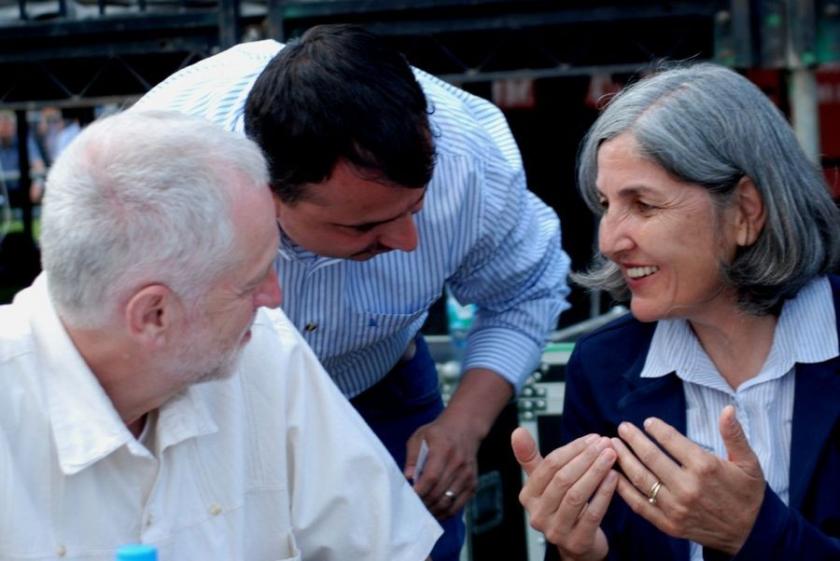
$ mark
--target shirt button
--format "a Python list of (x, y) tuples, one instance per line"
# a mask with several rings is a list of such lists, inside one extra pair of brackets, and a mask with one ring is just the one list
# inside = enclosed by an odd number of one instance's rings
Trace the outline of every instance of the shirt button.
[(209, 511), (210, 514), (214, 516), (221, 514), (222, 510), (221, 506), (218, 504), (214, 503), (214, 504), (210, 506)]
[(310, 322), (305, 325), (304, 330), (307, 332), (314, 332), (318, 327), (317, 323), (314, 323)]
[(62, 545), (61, 545), (57, 547), (56, 551), (56, 555), (60, 557), (64, 557), (66, 554), (66, 547)]
[(150, 513), (145, 520), (145, 525), (148, 527), (152, 526), (154, 519), (152, 515)]

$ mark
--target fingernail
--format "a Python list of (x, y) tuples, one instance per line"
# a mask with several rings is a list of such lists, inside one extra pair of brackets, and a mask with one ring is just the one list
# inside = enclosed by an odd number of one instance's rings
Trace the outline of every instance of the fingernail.
[(584, 441), (585, 444), (590, 445), (597, 441), (600, 437), (596, 434), (592, 434), (587, 437)]
[(729, 427), (733, 430), (737, 430), (738, 426), (737, 418), (734, 411), (733, 412), (729, 417), (728, 420)]
[(650, 428), (653, 423), (653, 418), (648, 418), (644, 421), (643, 425), (646, 430)]

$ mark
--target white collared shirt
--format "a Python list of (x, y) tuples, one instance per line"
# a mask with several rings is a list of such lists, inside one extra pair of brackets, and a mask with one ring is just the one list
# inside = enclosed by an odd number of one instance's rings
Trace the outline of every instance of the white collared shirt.
[(0, 559), (5, 561), (73, 559), (83, 561), (111, 561), (119, 544), (145, 542), (159, 547), (160, 561), (401, 560), (424, 560), (441, 531), (395, 465), (389, 454), (330, 380), (308, 348), (280, 311), (260, 310), (236, 375), (226, 380), (192, 386), (152, 414), (146, 436), (139, 441), (132, 436), (70, 340), (48, 299), (43, 278), (0, 310), (0, 504)]
[[(680, 319), (660, 320), (657, 324), (641, 376), (645, 378), (661, 377), (674, 372), (683, 382), (687, 411), (687, 437), (705, 449), (723, 458), (728, 456), (717, 426), (720, 413), (726, 405), (732, 404), (749, 442), (758, 458), (768, 484), (784, 503), (788, 504), (790, 461), (796, 363), (813, 363), (822, 362), (838, 356), (838, 338), (834, 305), (828, 278), (822, 277), (809, 283), (792, 299), (785, 303), (775, 329), (773, 343), (763, 366), (757, 375), (743, 383), (735, 390), (723, 379), (697, 339), (687, 321)], [(691, 546), (691, 561), (702, 561), (702, 548), (692, 541)]]

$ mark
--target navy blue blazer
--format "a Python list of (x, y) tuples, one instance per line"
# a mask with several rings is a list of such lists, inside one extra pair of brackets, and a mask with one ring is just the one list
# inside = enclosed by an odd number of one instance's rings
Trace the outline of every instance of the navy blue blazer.
[[(711, 550), (704, 550), (704, 560), (731, 559), (747, 561), (809, 561), (840, 560), (840, 397), (840, 357), (822, 363), (796, 364), (790, 471), (789, 508), (767, 485), (763, 502), (755, 525), (742, 550), (733, 558)], [(655, 379), (640, 378), (656, 323), (640, 323), (632, 317), (624, 317), (583, 338), (578, 342), (567, 366), (562, 435), (562, 444), (588, 433), (615, 436), (618, 424), (626, 420), (640, 426), (648, 416), (658, 417), (686, 434), (686, 408), (682, 382), (674, 373)], [(616, 494), (602, 525), (610, 544), (609, 560), (634, 561), (689, 561), (689, 544), (687, 540), (671, 538), (637, 515)], [(830, 277), (838, 326), (840, 333), (840, 277)], [(549, 544), (546, 559), (558, 559), (556, 548)]]

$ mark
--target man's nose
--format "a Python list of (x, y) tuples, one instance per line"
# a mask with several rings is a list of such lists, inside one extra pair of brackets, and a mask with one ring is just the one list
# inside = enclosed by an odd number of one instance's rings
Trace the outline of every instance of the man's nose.
[(255, 304), (258, 307), (263, 307), (276, 308), (280, 306), (282, 302), (282, 294), (276, 270), (272, 268), (271, 272), (269, 273), (259, 287)]
[(410, 252), (415, 250), (418, 244), (418, 234), (413, 214), (407, 212), (405, 215), (385, 225), (381, 232), (378, 240), (379, 244), (388, 248), (401, 250), (406, 252)]

